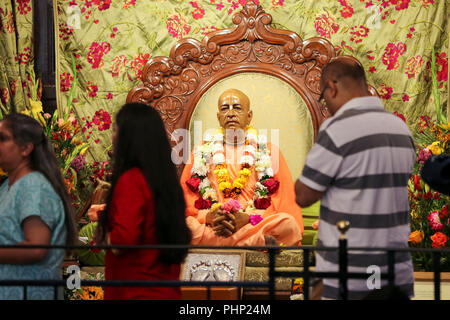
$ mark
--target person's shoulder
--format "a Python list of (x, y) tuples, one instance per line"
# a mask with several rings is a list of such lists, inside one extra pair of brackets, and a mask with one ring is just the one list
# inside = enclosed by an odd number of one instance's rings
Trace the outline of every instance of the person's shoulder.
[(119, 181), (129, 181), (131, 180), (135, 181), (136, 179), (140, 180), (145, 178), (141, 169), (137, 167), (132, 167), (134, 168), (129, 169), (122, 174), (119, 179)]
[(32, 171), (24, 176), (16, 182), (18, 186), (20, 189), (30, 187), (35, 188), (35, 191), (39, 191), (46, 190), (51, 187), (51, 185), (49, 181), (45, 176), (45, 175), (38, 171)]

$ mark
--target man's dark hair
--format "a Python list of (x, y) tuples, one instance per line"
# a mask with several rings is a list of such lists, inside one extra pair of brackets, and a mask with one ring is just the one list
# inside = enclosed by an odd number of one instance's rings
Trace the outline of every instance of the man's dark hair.
[[(186, 204), (175, 166), (171, 159), (171, 149), (164, 124), (158, 112), (153, 108), (147, 105), (138, 103), (132, 103), (122, 106), (116, 117), (116, 123), (118, 127), (117, 141), (114, 147), (112, 179), (106, 209), (100, 217), (100, 234), (104, 239), (106, 231), (110, 231), (108, 220), (108, 215), (115, 186), (120, 176), (130, 169), (137, 168), (141, 170), (152, 193), (155, 203), (155, 213), (156, 233), (159, 244), (170, 245), (188, 245), (192, 237), (191, 232), (185, 221), (185, 212)], [(170, 264), (181, 263), (185, 259), (188, 249), (160, 249), (161, 261)]]
[(343, 79), (351, 80), (362, 85), (367, 86), (366, 81), (365, 72), (363, 66), (359, 62), (347, 57), (338, 57), (333, 59), (323, 68), (322, 73), (322, 81), (334, 80)]

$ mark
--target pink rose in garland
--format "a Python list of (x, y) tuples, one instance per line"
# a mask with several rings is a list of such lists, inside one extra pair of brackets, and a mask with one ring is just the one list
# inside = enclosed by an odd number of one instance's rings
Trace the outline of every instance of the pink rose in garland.
[(192, 176), (188, 181), (187, 179), (186, 183), (189, 188), (192, 192), (197, 192), (200, 182), (201, 184), (201, 179), (195, 176)]
[(258, 198), (254, 200), (254, 205), (256, 209), (266, 209), (271, 205), (271, 201), (270, 198), (266, 197), (262, 197), (264, 198)]
[(280, 184), (277, 180), (273, 178), (268, 178), (270, 179), (265, 180), (263, 184), (268, 189), (269, 193), (270, 194), (271, 194), (275, 193), (278, 189)]
[(222, 209), (224, 213), (228, 213), (235, 212), (239, 211), (242, 207), (238, 200), (230, 199), (229, 201), (224, 204), (223, 203)]
[(200, 210), (205, 209), (209, 209), (212, 205), (212, 201), (210, 200), (206, 200), (202, 198), (200, 198), (196, 200), (194, 204), (195, 208)]

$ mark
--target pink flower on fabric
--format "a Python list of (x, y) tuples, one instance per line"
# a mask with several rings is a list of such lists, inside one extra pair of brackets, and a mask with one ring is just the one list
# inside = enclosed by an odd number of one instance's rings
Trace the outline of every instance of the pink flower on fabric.
[(260, 215), (256, 214), (254, 215), (250, 215), (250, 222), (252, 226), (255, 226), (256, 225), (263, 220), (263, 217)]
[(440, 231), (442, 230), (444, 226), (441, 222), (439, 216), (439, 211), (432, 211), (428, 217), (429, 223), (429, 224), (433, 230)]

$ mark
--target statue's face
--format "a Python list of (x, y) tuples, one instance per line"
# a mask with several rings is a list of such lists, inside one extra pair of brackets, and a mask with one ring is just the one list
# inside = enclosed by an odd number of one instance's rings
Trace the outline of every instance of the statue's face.
[(218, 120), (222, 128), (227, 129), (242, 129), (244, 130), (246, 126), (250, 124), (252, 117), (252, 111), (250, 110), (250, 106), (248, 97), (241, 92), (236, 90), (231, 89), (224, 92), (219, 99), (218, 106), (218, 112), (217, 114)]

